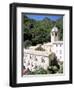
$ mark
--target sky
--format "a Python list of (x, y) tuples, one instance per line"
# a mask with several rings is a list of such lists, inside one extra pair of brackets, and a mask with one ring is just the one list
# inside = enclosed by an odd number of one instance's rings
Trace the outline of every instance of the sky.
[(27, 17), (31, 19), (38, 20), (42, 20), (46, 17), (53, 21), (55, 21), (64, 16), (60, 15), (38, 15), (30, 14), (26, 14)]

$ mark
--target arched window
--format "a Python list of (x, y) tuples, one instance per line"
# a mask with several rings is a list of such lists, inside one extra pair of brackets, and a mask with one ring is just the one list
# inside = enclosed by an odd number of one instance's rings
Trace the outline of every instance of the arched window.
[(58, 45), (59, 44), (56, 44), (56, 48)]
[(35, 60), (36, 61), (38, 61), (36, 57)]
[(55, 32), (55, 36), (57, 36), (57, 32)]
[(43, 57), (41, 60), (42, 63), (45, 63), (45, 61)]

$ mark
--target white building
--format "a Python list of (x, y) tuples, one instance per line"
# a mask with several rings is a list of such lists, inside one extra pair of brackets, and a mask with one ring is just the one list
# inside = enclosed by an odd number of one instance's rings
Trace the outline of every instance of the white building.
[(33, 71), (39, 67), (41, 67), (45, 69), (47, 69), (49, 65), (49, 61), (48, 56), (49, 55), (45, 50), (44, 52), (42, 51), (29, 50), (25, 50), (24, 48), (24, 52), (23, 63), (26, 69), (30, 69), (28, 70)]
[(51, 42), (54, 42), (59, 40), (59, 32), (57, 27), (53, 27), (51, 31)]
[(29, 47), (29, 49), (24, 49), (24, 52), (23, 63), (26, 69), (30, 69), (28, 70), (34, 71), (37, 67), (41, 67), (45, 69), (47, 69), (49, 65), (49, 62), (48, 55), (52, 53), (53, 52), (56, 54), (57, 58), (59, 61), (63, 61), (64, 59), (64, 50), (63, 41), (59, 41), (59, 31), (57, 27), (53, 27), (51, 31), (51, 42), (45, 43), (41, 46), (41, 47), (45, 49), (45, 51), (36, 51), (35, 48), (37, 48), (39, 45)]
[(45, 43), (42, 47), (49, 52), (54, 52), (56, 54), (57, 58), (59, 61), (63, 61), (64, 59), (64, 48), (63, 41), (59, 41), (59, 31), (57, 27), (53, 27), (51, 31), (51, 42), (47, 43)]

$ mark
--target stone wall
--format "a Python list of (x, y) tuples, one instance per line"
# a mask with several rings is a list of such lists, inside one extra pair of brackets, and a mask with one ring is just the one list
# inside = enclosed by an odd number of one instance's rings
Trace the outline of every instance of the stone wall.
[(43, 51), (38, 51), (26, 49), (24, 49), (24, 55), (23, 60), (23, 64), (25, 67), (25, 68), (30, 70), (33, 71), (37, 68), (40, 67), (44, 68), (46, 70), (47, 69), (49, 65), (49, 61), (48, 56), (49, 54), (47, 52)]

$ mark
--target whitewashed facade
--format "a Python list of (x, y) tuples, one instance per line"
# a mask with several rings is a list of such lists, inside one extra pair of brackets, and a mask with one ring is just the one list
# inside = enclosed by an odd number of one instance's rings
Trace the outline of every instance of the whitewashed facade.
[(51, 31), (51, 42), (54, 42), (59, 40), (59, 32), (57, 27), (53, 27)]
[(45, 69), (47, 69), (49, 65), (48, 53), (44, 51), (45, 52), (32, 50), (26, 49), (28, 50), (24, 49), (24, 52), (23, 63), (26, 69), (30, 69), (28, 70), (33, 71), (39, 67), (41, 67)]

